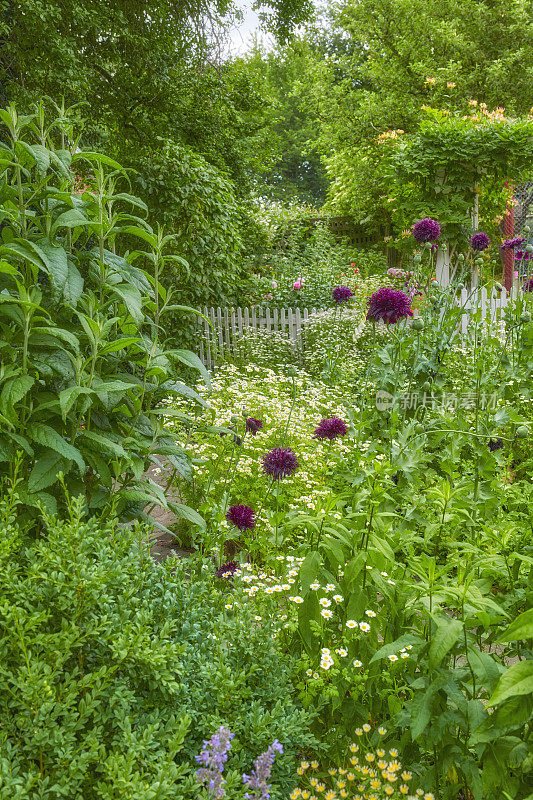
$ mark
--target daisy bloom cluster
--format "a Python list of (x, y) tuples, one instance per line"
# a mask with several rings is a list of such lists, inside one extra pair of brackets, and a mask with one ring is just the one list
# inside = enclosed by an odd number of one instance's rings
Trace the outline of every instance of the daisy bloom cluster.
[[(398, 757), (398, 751), (394, 748), (387, 750), (381, 746), (373, 750), (362, 749), (359, 744), (355, 743), (350, 745), (348, 758), (344, 767), (332, 767), (324, 773), (317, 761), (302, 761), (297, 770), (300, 785), (290, 794), (290, 800), (345, 800), (388, 800), (388, 798), (405, 798), (409, 800), (435, 800), (434, 795), (421, 789), (414, 789), (411, 784), (413, 777), (412, 772), (402, 767)], [(367, 722), (362, 728), (356, 730), (356, 734), (370, 733), (372, 729)], [(377, 731), (382, 737), (388, 732), (381, 726)]]

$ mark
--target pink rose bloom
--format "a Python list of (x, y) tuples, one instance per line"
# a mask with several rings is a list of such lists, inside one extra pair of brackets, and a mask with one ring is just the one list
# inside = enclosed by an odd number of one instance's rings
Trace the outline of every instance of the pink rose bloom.
[(277, 289), (278, 285), (276, 281), (272, 281), (272, 287), (273, 289)]
[(300, 290), (302, 283), (301, 279), (297, 279), (294, 283), (293, 285), (293, 289), (297, 291)]

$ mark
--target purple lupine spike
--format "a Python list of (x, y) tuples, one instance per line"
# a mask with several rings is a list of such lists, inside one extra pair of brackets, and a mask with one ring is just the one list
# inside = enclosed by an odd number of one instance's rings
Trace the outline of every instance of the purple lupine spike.
[(283, 747), (276, 738), (265, 752), (258, 757), (254, 762), (254, 768), (251, 775), (243, 774), (243, 781), (253, 793), (247, 792), (245, 794), (246, 800), (269, 800), (271, 784), (266, 783), (270, 777), (273, 763), (277, 753), (283, 753)]
[(224, 786), (226, 782), (222, 776), (224, 765), (227, 760), (229, 750), (231, 750), (231, 740), (235, 735), (225, 726), (221, 726), (217, 732), (208, 740), (203, 741), (202, 751), (195, 757), (198, 763), (205, 765), (197, 771), (196, 775), (199, 782), (207, 787), (209, 795), (214, 800), (218, 800), (225, 797), (225, 793)]

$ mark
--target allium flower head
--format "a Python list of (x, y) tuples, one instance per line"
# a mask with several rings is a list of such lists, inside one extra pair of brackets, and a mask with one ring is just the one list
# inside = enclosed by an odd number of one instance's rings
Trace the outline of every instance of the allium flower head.
[(530, 253), (524, 250), (520, 249), (515, 252), (515, 260), (518, 261), (524, 261), (528, 260), (533, 259), (533, 253)]
[(478, 232), (472, 236), (470, 241), (472, 249), (476, 251), (482, 251), (488, 248), (490, 244), (490, 240), (487, 234), (483, 232)]
[(356, 294), (347, 286), (338, 286), (333, 289), (332, 294), (334, 301), (338, 304), (344, 303), (350, 300), (351, 297)]
[(522, 286), (522, 290), (525, 292), (533, 292), (533, 278), (528, 278), (530, 279), (526, 280)]
[(242, 531), (248, 529), (252, 530), (255, 525), (254, 512), (252, 508), (248, 506), (240, 504), (240, 505), (231, 506), (226, 515), (226, 519), (240, 530)]
[(246, 431), (254, 436), (258, 433), (257, 432), (263, 428), (263, 421), (250, 417), (246, 419)]
[(387, 324), (396, 323), (402, 319), (413, 316), (413, 312), (411, 308), (411, 298), (402, 292), (389, 287), (382, 287), (371, 296), (368, 301), (369, 309), (367, 315), (367, 320), (382, 321)]
[(514, 249), (525, 243), (525, 238), (521, 237), (513, 237), (513, 238), (505, 240), (501, 246), (501, 250), (509, 250)]
[(345, 422), (341, 419), (336, 417), (322, 420), (314, 433), (313, 438), (334, 440), (340, 436), (345, 436), (348, 431), (348, 428)]
[(263, 457), (263, 467), (265, 474), (270, 476), (275, 480), (287, 477), (293, 474), (299, 468), (299, 463), (296, 454), (289, 448), (281, 448), (277, 447), (272, 450)]
[(416, 223), (413, 228), (413, 236), (417, 242), (422, 243), (437, 241), (441, 232), (439, 223), (431, 218), (425, 218)]
[(216, 572), (217, 577), (233, 578), (235, 572), (239, 567), (239, 562), (235, 561), (229, 561), (222, 565)]
[(490, 451), (493, 452), (503, 448), (504, 445), (502, 439), (498, 437), (499, 438), (493, 439), (489, 439), (488, 446)]

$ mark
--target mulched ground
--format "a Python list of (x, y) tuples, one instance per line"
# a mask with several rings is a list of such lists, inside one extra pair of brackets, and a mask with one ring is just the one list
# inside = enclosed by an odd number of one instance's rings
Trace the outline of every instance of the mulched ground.
[[(150, 537), (150, 552), (155, 561), (159, 562), (164, 560), (169, 557), (188, 557), (193, 550), (180, 547), (174, 536), (170, 533), (160, 530), (155, 526)], [(173, 526), (177, 524), (178, 520), (172, 511), (166, 509), (158, 505), (150, 512), (154, 519), (162, 525), (172, 530)], [(165, 468), (159, 473), (153, 464), (145, 475), (164, 489), (166, 487), (169, 471)], [(182, 502), (177, 494), (170, 494), (169, 498), (177, 502)]]

